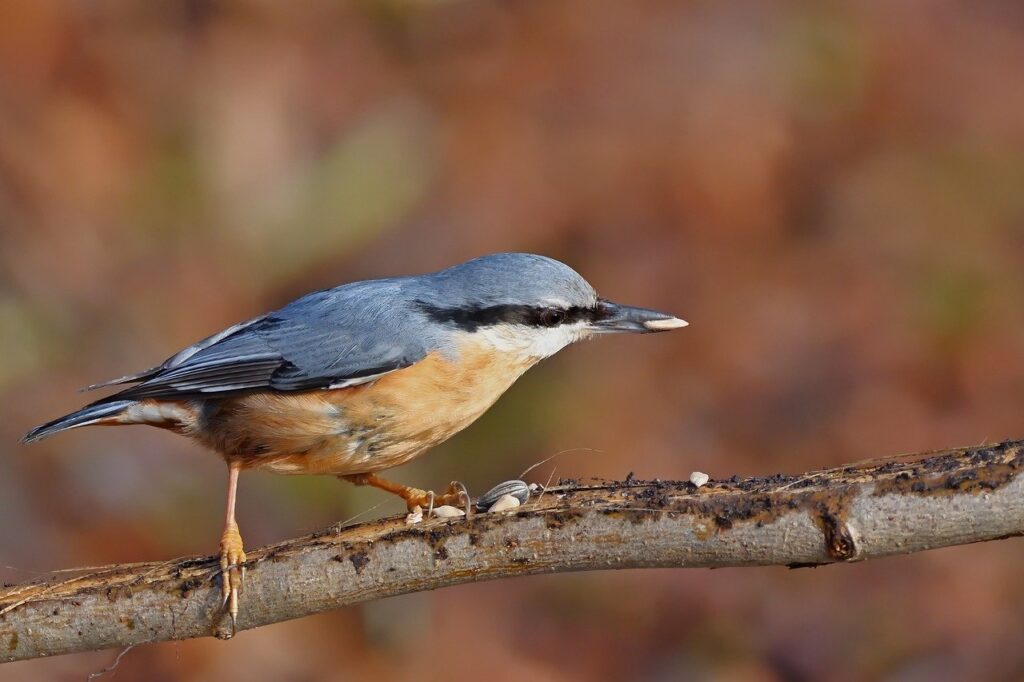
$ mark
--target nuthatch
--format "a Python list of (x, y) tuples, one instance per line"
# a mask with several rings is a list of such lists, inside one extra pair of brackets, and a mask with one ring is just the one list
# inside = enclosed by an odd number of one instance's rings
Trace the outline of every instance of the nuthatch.
[(152, 369), (89, 387), (136, 384), (28, 432), (22, 442), (36, 441), (60, 431), (87, 425), (148, 424), (184, 434), (222, 455), (229, 469), (225, 527), (220, 541), (223, 595), (234, 623), (246, 557), (234, 512), (238, 473), (243, 469), (257, 467), (284, 474), (331, 474), (360, 485), (371, 485), (401, 496), (410, 508), (462, 502), (459, 485), (440, 495), (383, 480), (375, 473), (407, 462), (471, 424), (532, 365), (576, 341), (609, 332), (659, 332), (686, 326), (687, 322), (663, 313), (602, 300), (582, 277), (562, 262), (536, 255), (508, 253), (481, 257), (432, 274), (357, 282), (309, 294), (275, 311), (238, 324), (193, 344)]

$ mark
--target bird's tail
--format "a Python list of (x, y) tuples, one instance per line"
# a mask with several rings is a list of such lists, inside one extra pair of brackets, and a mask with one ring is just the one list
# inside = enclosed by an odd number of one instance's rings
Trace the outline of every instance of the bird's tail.
[(128, 408), (137, 402), (133, 400), (115, 400), (108, 402), (102, 402), (90, 404), (76, 411), (39, 426), (30, 431), (21, 439), (22, 443), (31, 443), (68, 429), (100, 423), (116, 423), (127, 408)]

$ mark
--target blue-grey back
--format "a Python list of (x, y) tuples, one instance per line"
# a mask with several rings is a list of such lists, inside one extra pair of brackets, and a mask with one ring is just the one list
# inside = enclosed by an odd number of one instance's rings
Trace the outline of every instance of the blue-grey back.
[(433, 350), (453, 353), (453, 331), (424, 311), (496, 305), (534, 305), (546, 300), (567, 305), (592, 305), (597, 296), (583, 278), (559, 261), (529, 254), (493, 254), (426, 275), (362, 281), (308, 294), (272, 312), (214, 335), (174, 355), (158, 367), (125, 379), (143, 382), (107, 399), (217, 395), (261, 389), (292, 391), (347, 385), (413, 364)]

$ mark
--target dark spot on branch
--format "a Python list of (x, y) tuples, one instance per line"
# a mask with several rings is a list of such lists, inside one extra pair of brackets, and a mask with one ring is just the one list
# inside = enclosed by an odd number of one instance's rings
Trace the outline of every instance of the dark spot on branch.
[(787, 564), (787, 568), (793, 570), (797, 569), (814, 568), (821, 566), (828, 565), (820, 562), (795, 562)]
[(627, 520), (633, 525), (638, 525), (653, 519), (658, 518), (660, 509), (642, 509), (634, 508), (620, 509), (612, 507), (601, 510), (606, 517), (623, 518)]
[(838, 561), (847, 561), (853, 559), (856, 554), (856, 546), (848, 526), (838, 514), (826, 510), (819, 515), (817, 520), (824, 534), (826, 549), (830, 557)]
[(182, 560), (175, 565), (175, 569), (179, 575), (185, 570), (193, 568), (202, 567), (208, 564), (209, 560), (203, 556), (198, 558), (191, 558)]
[(348, 557), (357, 575), (360, 575), (364, 569), (370, 562), (370, 558), (366, 553), (360, 552), (352, 553), (349, 557)]
[(583, 512), (574, 510), (565, 510), (544, 515), (546, 527), (551, 530), (563, 528), (565, 525), (578, 522), (584, 516)]
[(132, 591), (130, 587), (126, 585), (116, 585), (118, 586), (113, 586), (107, 589), (106, 594), (109, 601), (114, 602), (121, 598), (130, 598), (132, 595)]
[(182, 598), (187, 598), (198, 588), (202, 585), (202, 580), (197, 577), (192, 577), (181, 582), (179, 588)]
[(426, 539), (429, 545), (436, 551), (444, 546), (449, 538), (456, 536), (461, 535), (464, 529), (461, 525), (454, 522), (449, 522), (422, 533), (422, 537)]

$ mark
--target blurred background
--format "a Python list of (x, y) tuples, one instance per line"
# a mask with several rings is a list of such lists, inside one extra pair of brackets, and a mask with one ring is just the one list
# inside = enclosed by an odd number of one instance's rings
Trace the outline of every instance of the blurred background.
[[(150, 366), (200, 337), (313, 290), (360, 278), (431, 271), (490, 251), (523, 250), (563, 258), (610, 298), (671, 311), (692, 322), (686, 331), (643, 338), (608, 338), (572, 349), (532, 371), (472, 428), (392, 477), (424, 488), (459, 478), (477, 493), (558, 452), (530, 480), (575, 476), (684, 478), (695, 469), (720, 477), (791, 472), (912, 451), (1023, 436), (1024, 372), (1024, 5), (1015, 0), (644, 2), (511, 0), (209, 1), (170, 3), (35, 0), (0, 4), (0, 579), (18, 583), (55, 568), (160, 559), (217, 551), (226, 473), (217, 457), (158, 429), (85, 429), (24, 448), (16, 439), (30, 427), (82, 405), (80, 386)], [(559, 680), (1009, 680), (1024, 677), (1022, 543), (1012, 540), (861, 564), (792, 571), (783, 568), (612, 572), (508, 580), (404, 597), (250, 631), (229, 642), (202, 640), (137, 647), (122, 660), (115, 679), (179, 680), (504, 679)], [(248, 547), (278, 541), (363, 513), (367, 518), (401, 511), (391, 497), (326, 478), (256, 474), (241, 478), (239, 519)], [(1, 666), (0, 680), (80, 679), (114, 660), (110, 651)]]

